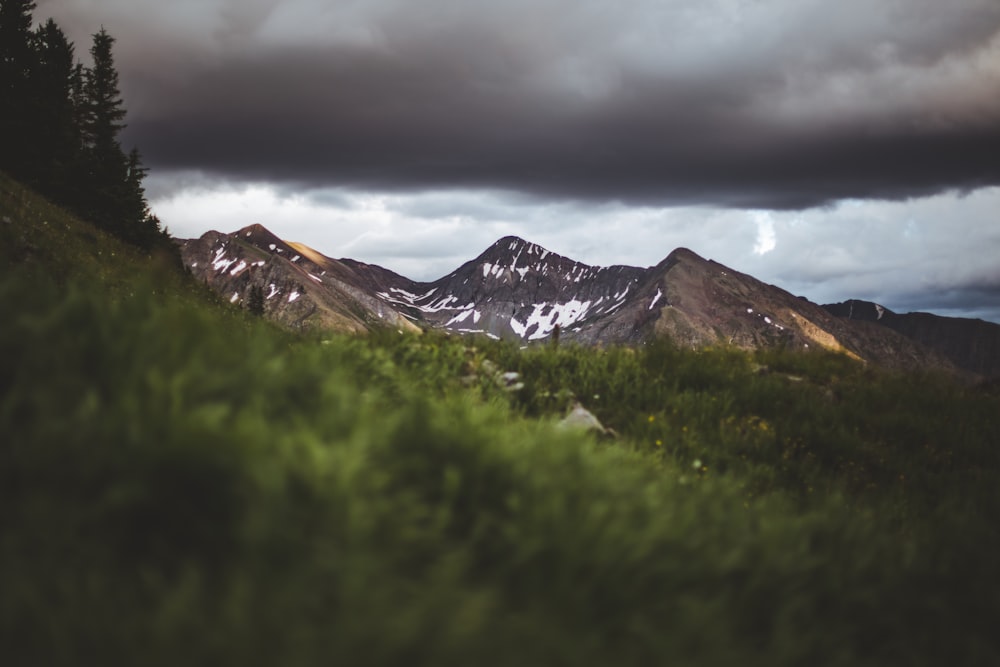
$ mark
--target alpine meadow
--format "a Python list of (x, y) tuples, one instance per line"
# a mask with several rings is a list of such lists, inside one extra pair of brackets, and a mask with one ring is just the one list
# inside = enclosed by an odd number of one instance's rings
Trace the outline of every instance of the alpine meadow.
[[(225, 291), (215, 289), (181, 254), (197, 242), (173, 239), (147, 206), (140, 153), (120, 146), (125, 117), (107, 31), (94, 34), (93, 67), (75, 63), (72, 47), (53, 21), (32, 28), (33, 3), (2, 0), (3, 153), (0, 195), (0, 661), (7, 665), (287, 666), (352, 665), (800, 665), (1000, 665), (1000, 492), (1000, 386), (997, 379), (935, 363), (885, 366), (822, 345), (691, 343), (666, 333), (607, 344), (554, 334), (543, 341), (455, 332), (409, 318), (381, 319), (357, 289), (323, 312), (327, 323), (350, 319), (351, 331), (309, 324), (311, 313), (271, 319), (266, 282), (232, 287), (237, 274), (225, 264)], [(866, 323), (856, 330), (895, 354), (917, 348)], [(287, 261), (231, 241), (264, 271)], [(664, 303), (652, 282), (635, 311), (645, 315)]]

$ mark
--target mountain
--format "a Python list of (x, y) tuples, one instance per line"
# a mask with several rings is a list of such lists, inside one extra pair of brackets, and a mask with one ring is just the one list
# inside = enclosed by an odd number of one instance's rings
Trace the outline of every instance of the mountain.
[[(566, 338), (592, 342), (634, 342), (628, 330), (605, 331), (606, 326), (623, 307), (635, 300), (638, 288), (646, 278), (646, 270), (626, 266), (594, 267), (579, 263), (516, 237), (505, 237), (495, 243), (478, 257), (466, 263), (450, 274), (434, 282), (397, 284), (377, 294), (387, 302), (432, 326), (464, 333), (480, 333), (496, 338), (514, 338), (529, 342), (549, 338), (558, 326)], [(594, 335), (595, 326), (604, 336)]]
[(940, 353), (894, 330), (871, 322), (842, 318), (813, 303), (680, 247), (655, 266), (646, 268), (626, 266), (593, 267), (559, 255), (515, 236), (504, 237), (451, 273), (433, 282), (417, 282), (378, 266), (347, 259), (334, 260), (302, 244), (283, 241), (258, 224), (231, 234), (208, 232), (199, 239), (179, 241), (183, 258), (190, 271), (234, 302), (247, 303), (252, 289), (263, 290), (265, 314), (290, 327), (317, 327), (359, 332), (386, 325), (402, 329), (433, 328), (533, 343), (554, 338), (588, 345), (637, 344), (664, 335), (685, 346), (728, 344), (747, 349), (771, 346), (830, 349), (889, 367), (952, 369), (955, 365)]
[(211, 230), (198, 239), (179, 241), (182, 257), (190, 272), (234, 303), (248, 304), (253, 289), (260, 289), (263, 295), (265, 314), (280, 323), (293, 328), (312, 327), (358, 333), (369, 330), (379, 322), (402, 329), (417, 330), (416, 326), (371, 292), (366, 274), (303, 245), (283, 241), (261, 225), (252, 225), (229, 235)]
[(991, 377), (1000, 377), (1000, 325), (978, 319), (944, 317), (928, 313), (918, 312), (898, 314), (876, 303), (858, 300), (851, 300), (840, 303), (823, 305), (825, 309), (836, 316), (854, 322), (869, 322), (888, 328), (941, 354), (961, 369), (980, 375)]

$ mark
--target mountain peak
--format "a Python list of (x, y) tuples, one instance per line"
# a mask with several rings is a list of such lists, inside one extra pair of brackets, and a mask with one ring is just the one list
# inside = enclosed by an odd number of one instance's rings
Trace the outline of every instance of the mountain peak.
[(275, 236), (272, 232), (259, 223), (253, 223), (242, 228), (235, 233), (236, 236), (245, 237), (257, 234), (268, 236)]
[(699, 267), (703, 267), (709, 264), (709, 261), (687, 248), (679, 247), (670, 252), (661, 262), (653, 268), (657, 271), (668, 271), (678, 265), (683, 265), (692, 268)]
[(493, 245), (499, 247), (513, 245), (522, 245), (530, 243), (521, 237), (514, 235), (507, 235), (497, 240)]
[(554, 262), (573, 263), (572, 261), (550, 251), (543, 247), (517, 236), (509, 235), (501, 238), (495, 242), (479, 255), (473, 262), (524, 266), (529, 264), (534, 265), (539, 265), (543, 262)]
[(502, 253), (523, 253), (529, 255), (543, 255), (552, 254), (548, 250), (538, 245), (517, 236), (509, 235), (501, 238), (493, 244), (492, 249), (498, 250)]
[(698, 261), (703, 262), (707, 260), (691, 250), (685, 247), (679, 247), (668, 254), (668, 259), (672, 258), (676, 260)]
[(285, 242), (264, 226), (258, 223), (255, 223), (242, 228), (230, 236), (234, 237), (262, 248), (269, 247), (271, 244), (284, 246)]

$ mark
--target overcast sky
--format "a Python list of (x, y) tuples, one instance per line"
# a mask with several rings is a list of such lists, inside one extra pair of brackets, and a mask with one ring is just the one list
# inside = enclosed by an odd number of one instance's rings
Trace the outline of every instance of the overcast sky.
[(37, 0), (36, 19), (55, 18), (86, 57), (91, 34), (103, 25), (117, 40), (115, 54), (128, 113), (127, 148), (137, 144), (152, 172), (147, 184), (154, 210), (176, 237), (261, 223), (288, 240), (303, 241), (326, 254), (377, 263), (419, 280), (445, 275), (504, 234), (516, 234), (586, 263), (652, 265), (679, 245), (819, 302), (869, 298), (898, 311), (920, 310), (1000, 321), (1000, 0), (466, 0)]

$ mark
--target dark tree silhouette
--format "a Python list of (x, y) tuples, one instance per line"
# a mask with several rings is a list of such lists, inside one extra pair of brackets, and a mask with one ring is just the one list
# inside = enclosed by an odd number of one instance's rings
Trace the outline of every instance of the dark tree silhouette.
[(31, 81), (32, 98), (31, 102), (33, 130), (33, 149), (25, 162), (26, 180), (62, 204), (73, 207), (79, 197), (78, 178), (81, 156), (81, 138), (77, 110), (74, 106), (74, 89), (80, 86), (81, 69), (75, 62), (73, 46), (51, 18), (36, 31), (34, 38), (36, 57), (36, 68)]
[(265, 304), (265, 300), (263, 291), (263, 287), (259, 284), (252, 284), (249, 289), (247, 299), (247, 307), (250, 313), (259, 316), (264, 315)]
[(126, 113), (119, 87), (119, 76), (114, 64), (112, 49), (115, 40), (102, 28), (94, 37), (91, 49), (92, 65), (85, 72), (81, 124), (88, 185), (88, 196), (84, 207), (93, 222), (137, 246), (148, 249), (157, 243), (159, 231), (156, 221), (149, 212), (142, 183), (147, 173), (142, 164), (138, 150), (134, 149), (126, 156), (117, 137), (125, 127)]
[(158, 250), (176, 256), (172, 241), (149, 210), (143, 185), (148, 170), (143, 166), (138, 149), (125, 154), (119, 139), (126, 116), (112, 51), (115, 40), (103, 27), (93, 37), (90, 68), (75, 61), (73, 45), (52, 19), (32, 31), (34, 2), (27, 0), (0, 0), (0, 168), (96, 225), (147, 251)]
[(124, 120), (126, 114), (120, 94), (118, 73), (114, 65), (112, 50), (114, 39), (102, 28), (94, 37), (91, 49), (92, 65), (85, 71), (84, 90), (84, 105), (81, 111), (81, 122), (86, 171), (87, 193), (84, 205), (88, 218), (96, 224), (123, 237), (128, 232), (127, 221), (122, 219), (123, 206), (120, 200), (128, 175), (127, 159), (118, 140), (118, 134), (125, 127)]
[(35, 65), (35, 54), (32, 42), (32, 13), (36, 5), (31, 0), (0, 0), (0, 147), (0, 168), (5, 170), (20, 178), (25, 176), (23, 166), (31, 150), (31, 80)]

